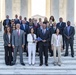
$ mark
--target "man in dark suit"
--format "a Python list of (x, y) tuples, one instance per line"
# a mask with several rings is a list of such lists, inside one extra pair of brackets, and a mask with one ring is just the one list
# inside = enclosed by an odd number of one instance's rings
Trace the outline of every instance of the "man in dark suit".
[(16, 24), (20, 23), (18, 17), (17, 13), (15, 16), (14, 22), (15, 20), (15, 24)]
[(64, 32), (65, 39), (66, 47), (65, 56), (68, 56), (68, 49), (70, 43), (71, 51), (71, 56), (74, 57), (74, 53), (73, 44), (74, 38), (75, 30), (73, 26), (71, 26), (71, 22), (69, 20), (67, 23), (67, 27), (65, 27)]
[(50, 51), (51, 55), (49, 56), (53, 56), (53, 51), (51, 47), (51, 43), (52, 33), (53, 35), (56, 31), (57, 27), (56, 26), (56, 22), (54, 22), (50, 28), (49, 30), (50, 32)]
[(9, 15), (7, 15), (5, 20), (3, 22), (4, 30), (7, 26), (11, 27), (11, 20), (9, 19)]
[(67, 23), (63, 22), (63, 18), (61, 16), (59, 19), (59, 23), (57, 23), (57, 28), (61, 29), (60, 30), (60, 34), (62, 35), (63, 39), (63, 50), (64, 48), (64, 43), (65, 45), (64, 38), (63, 31), (66, 26), (66, 24)]
[(27, 39), (28, 29), (28, 25), (25, 24), (25, 20), (22, 20), (22, 26), (21, 24), (20, 29), (24, 31), (25, 33), (25, 41), (24, 52), (26, 52), (27, 54), (28, 57), (28, 52), (26, 49), (27, 43)]
[(43, 51), (45, 55), (45, 65), (48, 66), (48, 49), (50, 37), (49, 32), (50, 31), (46, 29), (46, 24), (44, 22), (43, 25), (42, 29), (39, 29), (38, 36), (39, 37), (43, 40), (39, 42), (39, 49), (40, 61), (40, 66), (44, 65), (43, 64)]
[(26, 17), (24, 17), (25, 23), (27, 25), (29, 25), (29, 22), (28, 22)]
[(22, 22), (22, 16), (19, 16), (19, 23), (21, 26)]

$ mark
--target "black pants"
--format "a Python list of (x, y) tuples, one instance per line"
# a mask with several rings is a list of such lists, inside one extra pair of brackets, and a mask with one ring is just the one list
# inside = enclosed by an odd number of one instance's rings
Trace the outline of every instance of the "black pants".
[(38, 51), (39, 47), (39, 43), (37, 43), (36, 48), (36, 52), (39, 52), (39, 49)]
[(5, 47), (5, 64), (7, 65), (11, 65), (12, 59), (12, 47), (5, 46), (4, 49)]
[(45, 54), (45, 64), (49, 63), (48, 62), (48, 46), (41, 45), (43, 46), (39, 46), (39, 52), (40, 60), (40, 64), (43, 64), (43, 54)]
[(73, 57), (74, 53), (73, 44), (73, 40), (72, 39), (68, 40), (68, 38), (65, 43), (66, 43), (66, 50), (65, 55), (68, 55), (68, 50), (70, 44), (71, 51), (71, 54)]

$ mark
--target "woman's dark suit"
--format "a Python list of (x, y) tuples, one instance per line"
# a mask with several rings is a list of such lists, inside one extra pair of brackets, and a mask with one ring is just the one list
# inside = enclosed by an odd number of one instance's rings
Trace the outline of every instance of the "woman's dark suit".
[[(4, 33), (3, 37), (4, 41), (4, 45), (5, 53), (5, 64), (7, 65), (11, 65), (12, 58), (12, 35), (10, 33), (10, 39), (7, 33)], [(8, 44), (11, 44), (10, 48), (8, 45)]]

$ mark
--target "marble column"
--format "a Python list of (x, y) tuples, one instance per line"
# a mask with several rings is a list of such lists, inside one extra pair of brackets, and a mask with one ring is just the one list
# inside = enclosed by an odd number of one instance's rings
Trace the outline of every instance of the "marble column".
[(56, 22), (58, 22), (59, 16), (59, 0), (52, 0), (52, 4), (51, 2), (52, 6), (52, 8), (51, 9), (53, 10), (51, 10), (52, 14), (55, 18)]
[(21, 0), (21, 6), (20, 13), (23, 18), (26, 17), (28, 17), (28, 0)]
[(72, 25), (74, 24), (74, 0), (67, 0), (67, 22), (68, 20), (71, 21)]
[(1, 20), (2, 10), (1, 12), (2, 7), (1, 2), (2, 4), (2, 0), (0, 2), (0, 22)]
[(67, 0), (59, 0), (59, 17), (62, 17), (64, 19), (62, 20), (66, 22), (66, 10), (67, 4)]
[(32, 17), (31, 14), (32, 2), (31, 1), (33, 0), (28, 0), (28, 18)]
[(46, 0), (46, 17), (49, 19), (51, 11), (50, 6), (51, 8), (51, 3), (50, 5), (51, 0)]
[(16, 13), (19, 17), (20, 15), (20, 0), (12, 0), (12, 8), (13, 14), (13, 18), (15, 18)]
[(12, 0), (5, 0), (5, 15), (9, 15), (10, 18), (12, 18)]

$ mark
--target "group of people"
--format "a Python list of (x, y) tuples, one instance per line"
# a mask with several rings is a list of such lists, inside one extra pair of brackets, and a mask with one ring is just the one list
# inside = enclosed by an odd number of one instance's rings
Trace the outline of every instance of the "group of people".
[(11, 65), (9, 66), (15, 65), (16, 61), (17, 52), (19, 52), (20, 57), (20, 61), (21, 65), (23, 65), (24, 67), (25, 63), (23, 61), (23, 52), (26, 52), (26, 56), (28, 56), (28, 64), (31, 65), (35, 65), (35, 59), (36, 53), (37, 51), (40, 61), (39, 67), (40, 66), (44, 65), (43, 64), (43, 55), (45, 58), (45, 65), (48, 66), (48, 51), (50, 54), (50, 56), (54, 56), (54, 66), (58, 65), (61, 66), (61, 50), (64, 50), (65, 48), (65, 52), (64, 56), (68, 56), (69, 54), (68, 49), (70, 44), (71, 52), (71, 56), (74, 57), (74, 51), (73, 47), (74, 39), (75, 30), (73, 26), (72, 26), (70, 21), (67, 21), (67, 23), (63, 22), (63, 18), (61, 17), (60, 16), (59, 21), (60, 22), (56, 23), (54, 16), (51, 16), (48, 21), (47, 17), (44, 18), (44, 22), (40, 17), (38, 22), (38, 20), (34, 18), (30, 18), (28, 22), (26, 17), (23, 18), (25, 19), (22, 19), (22, 15), (21, 17), (20, 15), (18, 19), (18, 15), (15, 15), (15, 19), (10, 20), (9, 17), (9, 15), (7, 15), (5, 20), (3, 22), (4, 29), (4, 33), (3, 37), (4, 41), (5, 57), (5, 64), (7, 65)]

